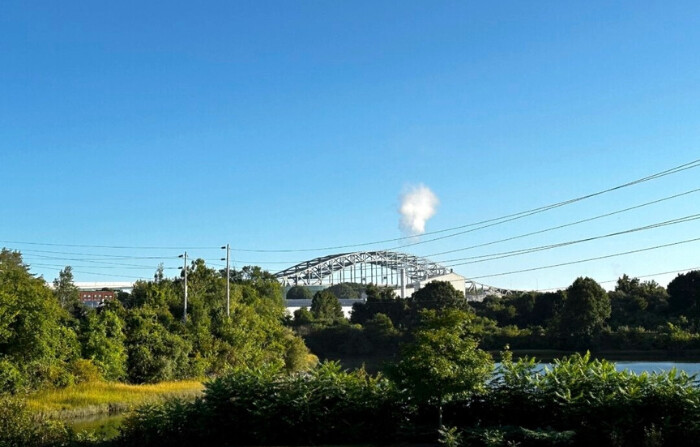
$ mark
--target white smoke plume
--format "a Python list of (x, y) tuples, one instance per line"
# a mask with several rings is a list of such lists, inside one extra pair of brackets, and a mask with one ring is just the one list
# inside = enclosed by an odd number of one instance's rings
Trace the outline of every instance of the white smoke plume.
[(411, 187), (401, 195), (401, 204), (398, 212), (401, 214), (400, 225), (401, 230), (407, 235), (416, 236), (425, 233), (425, 227), (426, 223), (436, 212), (439, 201), (437, 197), (429, 188), (422, 184)]

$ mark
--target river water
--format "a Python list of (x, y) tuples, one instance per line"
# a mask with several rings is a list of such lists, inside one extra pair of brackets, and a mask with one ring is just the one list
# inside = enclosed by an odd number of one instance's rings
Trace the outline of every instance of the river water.
[(675, 367), (679, 371), (683, 371), (691, 375), (694, 374), (700, 374), (700, 363), (694, 362), (672, 362), (648, 361), (644, 362), (626, 361), (615, 361), (617, 371), (618, 370), (627, 370), (639, 374), (643, 372), (656, 373), (668, 371)]
[[(690, 375), (698, 375), (700, 379), (700, 363), (696, 362), (679, 362), (645, 361), (614, 361), (616, 369), (619, 371), (627, 370), (639, 375), (644, 372), (651, 373), (660, 373), (669, 371), (674, 368), (679, 371), (683, 371)], [(553, 363), (543, 362), (539, 362), (538, 365), (539, 366), (538, 370), (544, 369), (546, 367), (551, 369)]]

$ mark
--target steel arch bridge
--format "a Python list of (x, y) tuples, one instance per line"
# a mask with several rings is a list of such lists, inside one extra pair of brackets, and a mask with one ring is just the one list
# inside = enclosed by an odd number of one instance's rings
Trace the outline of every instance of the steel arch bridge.
[(371, 283), (395, 288), (406, 287), (413, 288), (431, 280), (447, 280), (453, 283), (464, 282), (462, 287), (455, 287), (462, 290), (468, 295), (484, 296), (488, 294), (508, 294), (509, 290), (496, 288), (475, 282), (455, 273), (450, 269), (426, 258), (404, 253), (391, 251), (371, 251), (367, 252), (354, 252), (329, 255), (305, 261), (273, 274), (283, 286), (303, 285), (308, 286), (324, 286), (347, 282), (366, 284)]

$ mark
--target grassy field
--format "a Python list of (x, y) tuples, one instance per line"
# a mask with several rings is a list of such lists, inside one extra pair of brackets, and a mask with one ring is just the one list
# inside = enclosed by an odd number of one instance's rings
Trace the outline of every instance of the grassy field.
[(188, 398), (193, 398), (201, 393), (204, 385), (198, 381), (179, 381), (177, 382), (164, 382), (156, 384), (136, 385), (131, 385), (120, 383), (94, 382), (81, 384), (61, 389), (44, 390), (27, 397), (27, 407), (35, 413), (64, 420), (100, 414), (118, 413), (129, 410), (141, 404), (158, 401), (173, 397)]

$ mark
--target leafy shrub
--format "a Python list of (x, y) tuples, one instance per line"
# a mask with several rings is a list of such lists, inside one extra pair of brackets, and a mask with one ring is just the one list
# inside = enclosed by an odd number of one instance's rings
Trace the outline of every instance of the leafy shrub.
[(66, 441), (69, 437), (69, 432), (63, 424), (57, 422), (38, 419), (27, 410), (24, 402), (18, 399), (5, 396), (0, 398), (0, 447), (18, 447), (29, 446), (38, 447), (54, 445), (58, 445)]
[(71, 363), (71, 373), (73, 374), (75, 383), (92, 382), (96, 382), (102, 380), (102, 376), (100, 370), (92, 361), (84, 359), (79, 359)]
[(325, 363), (305, 374), (285, 375), (274, 369), (238, 370), (208, 383), (203, 397), (192, 403), (177, 401), (142, 408), (125, 423), (122, 440), (126, 445), (190, 445), (195, 442), (210, 445), (304, 445), (395, 441), (406, 413), (398, 394), (390, 382), (382, 377), (372, 377), (363, 371), (343, 372), (337, 363)]
[(464, 439), (468, 441), (468, 446), (481, 446), (488, 447), (505, 446), (532, 447), (556, 447), (573, 445), (575, 434), (573, 431), (559, 431), (548, 429), (535, 429), (533, 430), (522, 427), (504, 426), (498, 427), (479, 427), (467, 429), (464, 434)]
[(635, 374), (628, 371), (616, 371), (613, 363), (591, 359), (589, 354), (582, 356), (578, 354), (555, 362), (552, 368), (539, 372), (531, 358), (512, 363), (507, 355), (503, 360), (499, 378), (493, 382), (491, 391), (481, 399), (466, 406), (452, 408), (449, 424), (458, 424), (470, 419), (480, 419), (485, 426), (517, 425), (533, 429), (548, 427), (558, 431), (575, 431), (577, 445), (641, 445), (648, 439), (658, 439), (661, 434), (668, 445), (687, 445), (687, 440), (700, 435), (700, 392), (693, 377), (673, 370), (663, 374)]
[(22, 389), (26, 381), (24, 376), (13, 363), (6, 359), (0, 359), (0, 393), (16, 393)]

